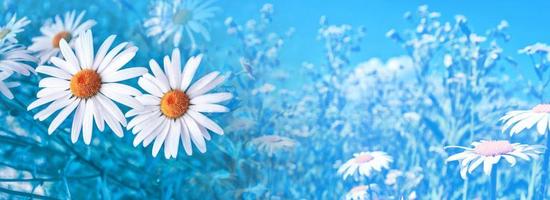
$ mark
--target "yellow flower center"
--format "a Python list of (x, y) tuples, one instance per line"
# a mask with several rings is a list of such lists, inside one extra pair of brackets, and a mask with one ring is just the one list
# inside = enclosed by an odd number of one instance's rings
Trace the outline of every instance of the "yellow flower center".
[(59, 44), (61, 40), (61, 39), (65, 39), (68, 43), (72, 38), (72, 36), (69, 32), (65, 31), (63, 31), (58, 33), (53, 37), (52, 42), (53, 47), (58, 48), (59, 48)]
[(166, 117), (174, 119), (178, 118), (182, 116), (186, 113), (189, 108), (190, 104), (190, 100), (189, 98), (183, 91), (179, 90), (172, 90), (166, 93), (165, 93), (161, 100), (160, 107), (162, 112)]
[(193, 15), (191, 11), (186, 9), (180, 9), (174, 14), (173, 19), (174, 23), (183, 25), (184, 24), (185, 24), (191, 20)]
[(84, 69), (75, 74), (71, 79), (70, 84), (70, 89), (73, 95), (80, 98), (86, 99), (96, 95), (99, 91), (101, 87), (101, 78), (99, 74), (95, 71), (90, 69)]
[(0, 30), (0, 40), (7, 36), (11, 31), (11, 30), (7, 28), (5, 29)]

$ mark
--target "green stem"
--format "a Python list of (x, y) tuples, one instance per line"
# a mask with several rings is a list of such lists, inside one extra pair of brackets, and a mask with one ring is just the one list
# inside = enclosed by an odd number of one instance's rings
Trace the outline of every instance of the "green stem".
[(490, 200), (496, 200), (497, 192), (496, 193), (497, 181), (497, 165), (494, 165), (494, 166), (491, 172), (490, 179), (491, 179), (490, 184)]
[(549, 169), (550, 149), (550, 133), (547, 132), (546, 137), (546, 147), (543, 161), (542, 165), (542, 169), (541, 184), (538, 194), (538, 198), (536, 199), (544, 199), (547, 193), (547, 187), (546, 187), (548, 179), (549, 179)]

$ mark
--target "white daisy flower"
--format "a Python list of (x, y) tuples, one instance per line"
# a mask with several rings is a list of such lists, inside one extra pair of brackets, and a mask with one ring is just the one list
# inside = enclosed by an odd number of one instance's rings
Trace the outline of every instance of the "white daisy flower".
[(24, 27), (30, 23), (30, 21), (25, 17), (22, 18), (18, 20), (16, 19), (16, 15), (13, 15), (6, 25), (2, 27), (0, 27), (0, 44), (2, 44), (6, 42), (7, 41), (11, 43), (17, 43), (16, 35), (24, 30), (23, 27)]
[(75, 10), (70, 12), (66, 12), (63, 19), (58, 15), (55, 16), (53, 24), (49, 19), (40, 29), (42, 36), (32, 38), (33, 44), (29, 46), (29, 50), (36, 52), (41, 64), (45, 63), (47, 61), (52, 57), (59, 57), (60, 49), (60, 43), (61, 39), (65, 39), (69, 43), (72, 48), (75, 42), (72, 39), (76, 38), (97, 23), (93, 20), (87, 20), (82, 22), (85, 12), (86, 11), (81, 12), (77, 17)]
[(458, 146), (450, 146), (445, 148), (460, 148), (466, 151), (453, 155), (446, 159), (446, 162), (455, 161), (460, 161), (460, 173), (462, 178), (467, 179), (467, 173), (471, 173), (479, 166), (483, 163), (483, 170), (486, 175), (490, 175), (493, 165), (497, 164), (503, 157), (512, 166), (516, 165), (517, 159), (515, 158), (520, 158), (528, 161), (532, 158), (538, 158), (538, 155), (542, 153), (544, 147), (537, 145), (525, 145), (517, 143), (511, 143), (506, 140), (481, 140), (481, 141), (471, 143), (475, 148), (470, 148)]
[(143, 143), (144, 148), (154, 141), (152, 153), (155, 158), (164, 143), (164, 154), (166, 158), (177, 157), (180, 138), (187, 155), (192, 155), (192, 141), (201, 153), (206, 152), (205, 140), (211, 140), (208, 130), (220, 135), (224, 134), (223, 128), (201, 113), (229, 112), (227, 107), (217, 104), (232, 98), (232, 94), (225, 92), (206, 94), (223, 82), (226, 77), (217, 72), (212, 72), (191, 84), (196, 71), (202, 59), (202, 55), (189, 58), (182, 72), (179, 49), (173, 49), (172, 57), (164, 56), (164, 71), (155, 60), (150, 60), (149, 64), (153, 74), (146, 74), (138, 80), (138, 84), (148, 93), (136, 98), (144, 107), (131, 109), (126, 115), (128, 117), (135, 116), (128, 124), (128, 130), (133, 128), (132, 132), (136, 135), (133, 142), (134, 146)]
[(365, 152), (355, 153), (353, 158), (349, 160), (341, 166), (340, 166), (338, 170), (338, 174), (342, 174), (345, 180), (348, 176), (357, 176), (364, 177), (362, 176), (370, 177), (373, 170), (379, 172), (383, 169), (389, 169), (389, 164), (393, 161), (392, 157), (381, 151), (374, 151), (372, 152)]
[(550, 104), (539, 104), (534, 107), (530, 110), (518, 110), (509, 112), (504, 116), (500, 119), (504, 124), (502, 130), (503, 132), (511, 128), (510, 133), (511, 135), (519, 133), (526, 129), (531, 129), (536, 123), (536, 130), (540, 135), (544, 135), (550, 127)]
[(262, 136), (252, 139), (249, 144), (255, 145), (258, 149), (259, 150), (264, 152), (268, 154), (269, 157), (273, 156), (276, 152), (283, 150), (287, 150), (288, 151), (296, 147), (297, 142), (296, 141), (286, 137), (274, 135), (264, 135), (266, 136)]
[(176, 0), (168, 2), (159, 1), (150, 12), (151, 18), (145, 21), (144, 25), (147, 30), (147, 36), (158, 37), (158, 44), (165, 42), (168, 37), (173, 37), (173, 46), (179, 46), (183, 34), (187, 34), (190, 40), (192, 47), (194, 48), (196, 44), (194, 34), (200, 33), (206, 41), (210, 41), (210, 35), (206, 27), (209, 19), (213, 18), (215, 13), (220, 8), (211, 6), (216, 1), (212, 0), (201, 1), (199, 0)]
[(2, 74), (0, 83), (0, 91), (2, 94), (10, 99), (14, 98), (13, 94), (10, 92), (9, 88), (15, 87), (19, 85), (14, 83), (4, 83), (3, 81), (7, 79), (11, 75), (15, 72), (22, 75), (27, 76), (34, 72), (34, 68), (29, 65), (28, 63), (36, 62), (36, 59), (32, 56), (31, 56), (29, 51), (24, 48), (23, 46), (11, 44), (9, 44), (2, 46), (0, 44), (0, 70)]
[(1, 93), (5, 96), (10, 99), (13, 99), (14, 97), (10, 90), (10, 88), (18, 87), (20, 84), (17, 82), (5, 82), (7, 78), (9, 78), (12, 74), (12, 72), (0, 72), (0, 93)]
[(135, 56), (138, 48), (133, 46), (127, 47), (128, 43), (124, 42), (109, 50), (116, 36), (112, 35), (105, 40), (94, 55), (92, 31), (87, 31), (75, 40), (74, 52), (64, 38), (60, 40), (60, 49), (64, 59), (53, 57), (49, 60), (56, 66), (38, 66), (36, 71), (52, 77), (43, 78), (38, 84), (41, 89), (37, 94), (38, 99), (28, 106), (28, 111), (51, 102), (47, 107), (35, 115), (35, 119), (44, 120), (57, 111), (61, 110), (52, 121), (47, 132), (51, 135), (71, 113), (75, 110), (71, 131), (71, 141), (76, 144), (82, 129), (84, 144), (90, 144), (94, 121), (99, 130), (103, 131), (105, 122), (117, 136), (122, 137), (123, 131), (120, 125), (126, 126), (126, 120), (123, 114), (113, 100), (130, 107), (140, 107), (140, 103), (131, 96), (142, 95), (137, 89), (117, 82), (140, 76), (147, 73), (147, 68), (139, 67), (120, 69)]
[(368, 185), (360, 185), (352, 188), (345, 196), (345, 200), (365, 200), (369, 199), (368, 193), (369, 187)]

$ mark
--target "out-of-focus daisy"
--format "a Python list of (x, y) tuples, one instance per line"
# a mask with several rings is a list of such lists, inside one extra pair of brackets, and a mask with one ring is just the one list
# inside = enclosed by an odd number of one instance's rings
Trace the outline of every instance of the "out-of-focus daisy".
[(281, 150), (289, 150), (295, 148), (295, 147), (297, 143), (292, 139), (286, 137), (275, 135), (264, 135), (266, 136), (262, 136), (252, 139), (249, 144), (256, 146), (258, 150), (262, 151), (266, 153), (271, 157), (272, 156), (277, 152)]
[(49, 19), (40, 29), (42, 36), (32, 38), (33, 44), (29, 46), (29, 50), (36, 52), (41, 64), (45, 63), (47, 61), (52, 57), (59, 57), (60, 49), (60, 43), (61, 39), (65, 39), (69, 43), (71, 47), (74, 45), (74, 41), (72, 39), (76, 38), (97, 23), (93, 20), (87, 20), (82, 22), (85, 12), (83, 11), (77, 17), (75, 10), (70, 12), (66, 12), (63, 19), (58, 15), (55, 16), (53, 24)]
[(376, 188), (374, 184), (369, 184), (371, 185), (361, 185), (353, 187), (347, 194), (346, 192), (345, 199), (348, 200), (364, 200), (369, 199), (369, 189), (373, 190), (377, 189)]
[(16, 34), (17, 34), (23, 31), (23, 27), (24, 27), (30, 23), (30, 21), (25, 17), (22, 18), (18, 20), (16, 19), (16, 15), (13, 15), (6, 25), (0, 27), (0, 44), (2, 44), (6, 42), (7, 41), (11, 43), (17, 43)]
[(52, 57), (50, 61), (56, 66), (38, 66), (36, 71), (50, 76), (42, 79), (39, 83), (40, 90), (37, 94), (38, 99), (28, 106), (29, 110), (33, 109), (51, 102), (46, 108), (37, 113), (34, 117), (41, 121), (47, 118), (57, 111), (61, 110), (52, 121), (48, 130), (49, 134), (53, 133), (66, 118), (76, 109), (72, 123), (71, 134), (72, 143), (76, 143), (82, 129), (84, 144), (90, 144), (94, 121), (100, 131), (104, 131), (104, 122), (108, 125), (118, 137), (123, 137), (123, 131), (120, 125), (126, 126), (126, 120), (123, 114), (113, 100), (130, 107), (140, 107), (140, 103), (131, 96), (142, 95), (137, 89), (117, 82), (140, 76), (147, 72), (147, 68), (139, 67), (120, 69), (134, 57), (138, 49), (137, 47), (127, 47), (127, 42), (122, 43), (109, 50), (116, 36), (112, 35), (105, 40), (94, 55), (92, 31), (87, 31), (75, 40), (74, 52), (64, 38), (60, 40), (60, 49), (64, 59)]
[(353, 158), (349, 160), (341, 166), (338, 170), (338, 174), (342, 174), (344, 179), (351, 175), (356, 176), (365, 176), (370, 177), (373, 170), (378, 172), (384, 169), (389, 169), (389, 164), (393, 161), (392, 157), (383, 152), (379, 151), (373, 151), (371, 152), (365, 152), (355, 153)]
[(12, 74), (12, 72), (0, 72), (0, 92), (5, 96), (10, 99), (13, 99), (14, 97), (10, 90), (10, 88), (12, 88), (16, 87), (20, 85), (18, 82), (5, 82)]
[(446, 159), (446, 162), (455, 161), (460, 161), (460, 173), (463, 178), (466, 179), (467, 173), (471, 173), (479, 166), (483, 163), (483, 170), (486, 175), (490, 174), (493, 166), (499, 162), (503, 158), (514, 167), (517, 161), (517, 157), (528, 161), (532, 158), (538, 158), (538, 155), (542, 153), (544, 147), (537, 145), (525, 145), (517, 143), (511, 143), (506, 140), (481, 140), (481, 141), (471, 143), (475, 148), (470, 148), (458, 146), (450, 146), (445, 148), (460, 148), (465, 150), (461, 153), (455, 154)]
[(0, 45), (0, 70), (2, 74), (0, 83), (0, 91), (2, 94), (10, 99), (13, 99), (13, 95), (8, 88), (16, 87), (20, 84), (13, 83), (3, 82), (5, 80), (11, 75), (15, 72), (22, 75), (27, 76), (34, 72), (34, 68), (31, 67), (28, 63), (36, 62), (36, 59), (32, 56), (31, 56), (29, 51), (24, 48), (23, 46), (10, 44), (6, 44), (4, 45)]
[(206, 27), (209, 19), (213, 18), (215, 13), (220, 8), (211, 6), (216, 1), (212, 0), (201, 1), (199, 0), (175, 0), (170, 2), (162, 1), (158, 1), (150, 12), (151, 18), (145, 21), (144, 25), (147, 30), (147, 36), (156, 37), (159, 44), (165, 42), (168, 37), (173, 37), (173, 46), (179, 46), (183, 34), (187, 34), (187, 35), (193, 48), (196, 44), (194, 34), (200, 33), (206, 41), (210, 41), (210, 35)]
[(550, 127), (550, 104), (539, 104), (534, 107), (530, 110), (518, 110), (509, 112), (504, 116), (500, 119), (504, 124), (502, 128), (503, 132), (510, 128), (510, 135), (517, 134), (526, 129), (531, 129), (536, 123), (536, 130), (540, 135), (544, 135)]
[(156, 156), (164, 143), (164, 153), (166, 158), (177, 157), (180, 138), (187, 154), (192, 155), (192, 141), (200, 152), (204, 153), (206, 149), (205, 139), (210, 140), (209, 130), (220, 135), (224, 134), (223, 129), (217, 124), (202, 113), (229, 112), (228, 108), (217, 103), (232, 99), (232, 94), (227, 92), (207, 93), (222, 83), (227, 78), (216, 71), (208, 74), (191, 84), (203, 55), (189, 58), (182, 72), (179, 48), (172, 51), (172, 57), (164, 56), (164, 71), (155, 60), (150, 60), (149, 64), (153, 74), (146, 74), (139, 79), (138, 83), (148, 94), (135, 97), (144, 107), (131, 109), (125, 116), (135, 116), (129, 123), (127, 128), (131, 129), (136, 136), (133, 143), (134, 147), (143, 142), (143, 146), (147, 146), (154, 140), (152, 155)]

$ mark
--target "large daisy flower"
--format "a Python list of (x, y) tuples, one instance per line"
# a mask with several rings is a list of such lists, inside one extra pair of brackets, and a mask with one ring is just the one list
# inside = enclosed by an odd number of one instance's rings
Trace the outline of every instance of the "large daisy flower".
[(526, 129), (531, 129), (536, 123), (536, 130), (540, 135), (544, 135), (550, 127), (550, 104), (539, 104), (534, 107), (530, 110), (522, 110), (510, 111), (504, 116), (500, 119), (504, 124), (502, 131), (504, 132), (510, 128), (510, 135), (517, 134)]
[(188, 35), (192, 47), (195, 47), (195, 39), (194, 34), (198, 33), (202, 35), (205, 40), (210, 41), (210, 35), (206, 27), (208, 20), (214, 17), (214, 13), (220, 8), (210, 6), (216, 1), (212, 0), (203, 1), (197, 0), (175, 0), (170, 2), (158, 1), (150, 12), (151, 18), (145, 21), (144, 25), (147, 29), (147, 36), (158, 37), (158, 44), (163, 43), (169, 37), (173, 37), (173, 42), (174, 46), (179, 46), (183, 33)]
[(373, 170), (378, 172), (384, 169), (389, 169), (389, 164), (393, 161), (392, 157), (383, 152), (379, 151), (375, 151), (371, 152), (365, 152), (355, 153), (353, 158), (344, 163), (338, 170), (338, 174), (342, 174), (344, 179), (351, 175), (356, 176), (365, 176), (370, 177)]
[(33, 109), (51, 102), (46, 108), (36, 114), (35, 118), (42, 121), (50, 116), (56, 111), (61, 110), (52, 121), (48, 130), (49, 134), (53, 133), (70, 114), (75, 110), (71, 131), (71, 141), (76, 144), (82, 129), (84, 144), (90, 144), (94, 121), (99, 130), (103, 132), (105, 121), (117, 136), (122, 137), (123, 131), (120, 125), (126, 126), (126, 120), (122, 112), (112, 100), (131, 107), (138, 107), (142, 105), (131, 96), (142, 95), (137, 89), (117, 82), (140, 76), (147, 72), (147, 68), (139, 67), (120, 69), (134, 57), (138, 49), (137, 47), (127, 47), (127, 41), (109, 50), (116, 36), (112, 35), (105, 40), (94, 56), (93, 40), (91, 31), (87, 31), (75, 40), (74, 52), (64, 38), (60, 40), (60, 49), (64, 59), (52, 57), (50, 61), (56, 66), (38, 66), (36, 71), (52, 77), (43, 78), (39, 83), (40, 90), (37, 94), (38, 99), (28, 106), (29, 110)]
[(192, 155), (192, 141), (200, 152), (204, 153), (206, 149), (205, 139), (210, 140), (209, 130), (220, 135), (224, 133), (222, 128), (202, 113), (229, 112), (227, 107), (217, 104), (232, 98), (232, 93), (223, 92), (206, 94), (224, 81), (226, 77), (217, 72), (212, 72), (191, 84), (196, 71), (202, 59), (202, 55), (189, 58), (182, 72), (179, 48), (172, 51), (172, 57), (164, 56), (164, 71), (155, 60), (150, 60), (149, 64), (153, 74), (146, 74), (138, 80), (138, 84), (148, 93), (135, 98), (145, 106), (141, 108), (135, 108), (126, 113), (127, 117), (135, 116), (128, 124), (128, 129), (133, 128), (133, 133), (137, 134), (133, 141), (134, 147), (141, 143), (146, 147), (154, 140), (152, 154), (155, 158), (164, 143), (164, 154), (166, 158), (177, 157), (180, 138), (187, 155)]
[(6, 25), (1, 27), (0, 28), (0, 44), (2, 44), (6, 42), (7, 41), (11, 43), (17, 43), (16, 35), (24, 30), (23, 27), (24, 27), (30, 23), (30, 21), (25, 17), (22, 18), (18, 20), (16, 19), (16, 15), (13, 15)]
[(450, 146), (446, 148), (460, 148), (465, 150), (461, 153), (455, 154), (446, 159), (446, 162), (455, 161), (460, 161), (460, 173), (462, 178), (466, 179), (467, 173), (471, 173), (479, 166), (483, 163), (483, 170), (486, 175), (490, 175), (493, 165), (497, 164), (502, 158), (513, 166), (517, 163), (517, 157), (528, 161), (532, 158), (538, 158), (538, 155), (542, 153), (543, 146), (537, 145), (525, 145), (517, 143), (511, 143), (506, 140), (483, 140), (471, 143), (475, 148), (471, 148), (456, 146)]
[(10, 92), (9, 88), (15, 87), (19, 85), (15, 83), (4, 83), (3, 81), (7, 79), (11, 75), (15, 72), (16, 73), (21, 74), (27, 76), (34, 72), (34, 68), (27, 63), (36, 62), (36, 59), (31, 55), (29, 51), (24, 48), (23, 46), (11, 44), (6, 44), (4, 45), (0, 45), (0, 70), (1, 72), (0, 91), (2, 94), (10, 99), (13, 99), (14, 95)]
[(77, 17), (75, 10), (70, 12), (66, 12), (63, 19), (58, 15), (55, 16), (53, 24), (49, 19), (40, 29), (42, 36), (32, 38), (33, 44), (29, 46), (29, 50), (33, 51), (38, 53), (40, 64), (44, 63), (54, 56), (58, 57), (60, 52), (60, 43), (61, 39), (65, 39), (71, 46), (75, 43), (72, 39), (76, 38), (97, 23), (93, 20), (89, 20), (82, 22), (85, 12), (83, 11)]

